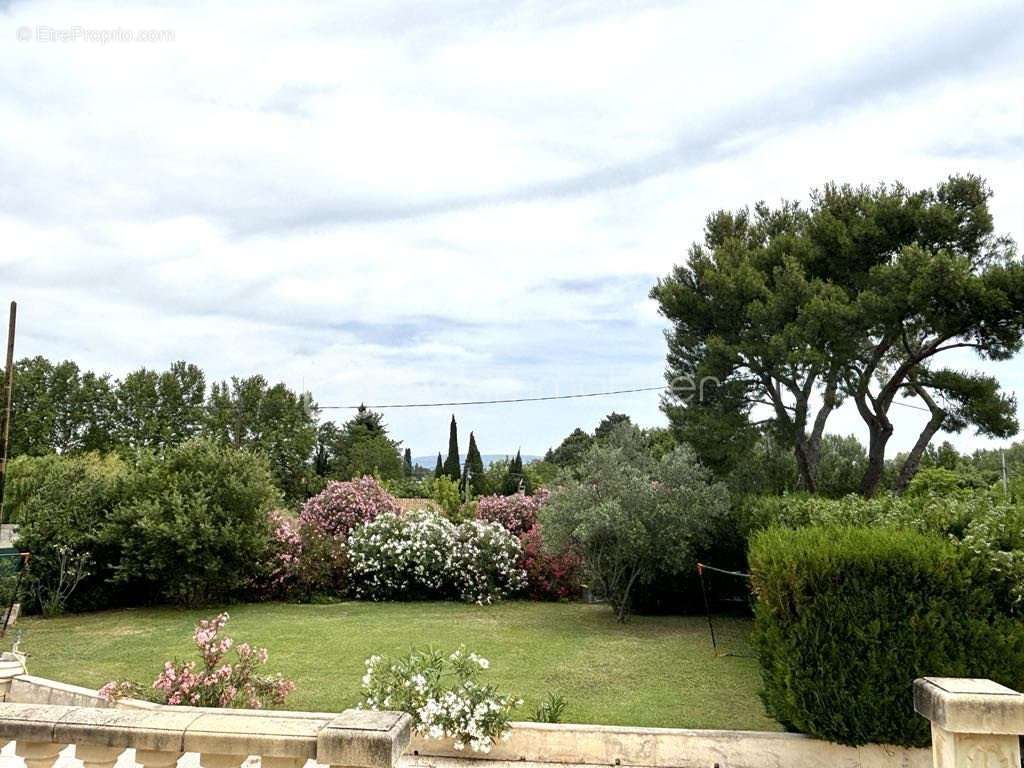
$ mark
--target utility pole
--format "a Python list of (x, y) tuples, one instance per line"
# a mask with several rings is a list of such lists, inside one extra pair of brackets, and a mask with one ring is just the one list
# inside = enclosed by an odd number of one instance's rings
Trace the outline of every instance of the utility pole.
[(0, 477), (0, 524), (5, 522), (5, 510), (4, 506), (7, 463), (9, 452), (9, 446), (13, 388), (14, 366), (14, 353), (17, 305), (15, 301), (11, 301), (10, 308), (8, 339), (6, 359), (6, 374), (3, 431), (0, 437)]

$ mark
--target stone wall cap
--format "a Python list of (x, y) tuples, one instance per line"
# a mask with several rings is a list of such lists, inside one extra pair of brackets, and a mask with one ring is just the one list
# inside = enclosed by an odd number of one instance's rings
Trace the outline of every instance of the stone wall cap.
[(1024, 694), (987, 679), (925, 677), (914, 682), (914, 707), (917, 712), (948, 732), (963, 733), (1012, 735), (1024, 733)]
[(406, 713), (359, 710), (346, 710), (335, 718), (318, 734), (316, 762), (326, 765), (342, 765), (351, 768), (392, 768), (397, 765), (411, 738), (412, 718)]

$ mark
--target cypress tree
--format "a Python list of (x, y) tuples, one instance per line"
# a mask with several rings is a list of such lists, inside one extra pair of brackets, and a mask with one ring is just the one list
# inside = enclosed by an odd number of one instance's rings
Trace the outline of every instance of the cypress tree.
[(437, 460), (436, 465), (434, 472), (434, 478), (440, 478), (443, 474), (443, 465), (442, 456), (440, 451), (437, 456)]
[(510, 462), (506, 476), (503, 484), (502, 491), (503, 495), (514, 495), (520, 490), (523, 477), (523, 468), (521, 456), (521, 451), (517, 451), (516, 457)]
[(460, 480), (461, 474), (456, 420), (453, 414), (451, 420), (448, 453), (443, 465), (443, 473), (451, 479), (457, 482)]
[(463, 476), (463, 489), (464, 491), (468, 476), (471, 489), (474, 495), (478, 496), (483, 495), (484, 485), (485, 485), (484, 468), (482, 457), (478, 449), (473, 431), (471, 432)]
[(411, 449), (407, 447), (404, 453), (404, 472), (407, 477), (412, 476), (414, 472)]

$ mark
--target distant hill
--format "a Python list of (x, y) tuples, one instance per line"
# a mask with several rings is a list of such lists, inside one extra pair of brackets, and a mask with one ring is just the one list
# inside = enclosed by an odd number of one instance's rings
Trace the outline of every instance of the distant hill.
[[(435, 468), (437, 458), (436, 454), (432, 456), (425, 456), (413, 457), (413, 462), (414, 466), (419, 466), (431, 470)], [(511, 454), (482, 454), (482, 458), (485, 468), (494, 462), (513, 458), (515, 454), (513, 451)], [(528, 463), (532, 461), (538, 460), (542, 457), (534, 455), (522, 455), (523, 463)], [(460, 454), (460, 466), (464, 466), (466, 458), (466, 454)]]

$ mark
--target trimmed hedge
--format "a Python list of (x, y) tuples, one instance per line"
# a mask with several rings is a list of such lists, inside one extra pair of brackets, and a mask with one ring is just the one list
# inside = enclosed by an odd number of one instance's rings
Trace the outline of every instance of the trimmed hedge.
[(1024, 623), (1010, 615), (1010, 580), (987, 567), (985, 560), (937, 535), (906, 530), (839, 527), (812, 527), (796, 530), (773, 528), (756, 534), (751, 543), (750, 559), (756, 595), (754, 642), (762, 666), (763, 698), (768, 712), (788, 728), (840, 743), (856, 745), (872, 742), (924, 746), (929, 742), (928, 723), (912, 710), (912, 682), (919, 676), (988, 677), (1019, 690), (1024, 684)]

